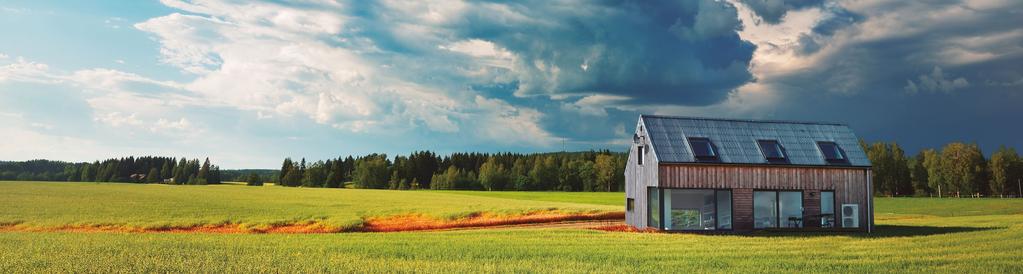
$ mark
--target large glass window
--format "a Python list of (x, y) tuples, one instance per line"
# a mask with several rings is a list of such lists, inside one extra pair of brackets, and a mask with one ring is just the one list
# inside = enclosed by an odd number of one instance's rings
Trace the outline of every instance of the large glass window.
[(716, 207), (715, 203), (716, 199), (714, 190), (680, 189), (666, 189), (664, 192), (664, 208), (669, 209), (666, 213), (664, 217), (665, 228), (669, 230), (711, 230), (715, 229)]
[(772, 228), (778, 226), (777, 193), (773, 191), (754, 191), (754, 228)]
[(791, 228), (795, 228), (802, 227), (803, 216), (802, 199), (802, 193), (800, 192), (782, 191), (784, 192), (778, 192), (779, 197), (780, 227)]
[(648, 189), (648, 194), (647, 198), (648, 204), (648, 226), (660, 229), (661, 228), (660, 221), (660, 195), (658, 189), (652, 187)]
[(754, 228), (797, 227), (803, 227), (803, 222), (802, 193), (797, 191), (754, 191)]
[(716, 190), (717, 216), (717, 229), (732, 229), (732, 215), (732, 206), (731, 191), (727, 190)]
[(834, 191), (823, 191), (820, 193), (821, 211), (821, 227), (829, 228), (830, 227), (835, 227), (835, 212), (834, 207), (835, 203), (834, 198)]

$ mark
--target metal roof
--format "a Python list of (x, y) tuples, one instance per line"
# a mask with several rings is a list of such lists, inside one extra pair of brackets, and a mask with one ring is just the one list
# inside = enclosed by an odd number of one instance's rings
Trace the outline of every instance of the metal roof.
[(871, 164), (866, 155), (859, 145), (857, 136), (847, 125), (836, 123), (824, 123), (788, 121), (749, 120), (641, 115), (641, 121), (645, 126), (648, 138), (659, 161), (665, 163), (681, 163), (696, 162), (687, 141), (688, 137), (700, 137), (709, 138), (715, 145), (721, 163), (744, 164), (768, 164), (758, 145), (756, 140), (777, 140), (785, 150), (790, 165), (814, 165), (829, 166), (817, 145), (819, 141), (835, 142), (845, 153), (851, 166), (870, 166)]

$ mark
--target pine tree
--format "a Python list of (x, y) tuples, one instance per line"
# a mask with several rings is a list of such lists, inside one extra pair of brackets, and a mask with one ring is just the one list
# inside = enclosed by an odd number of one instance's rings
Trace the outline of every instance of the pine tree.
[(145, 182), (150, 183), (156, 183), (161, 181), (159, 173), (159, 172), (156, 167), (152, 168), (151, 168), (149, 172), (144, 179), (145, 179)]
[(284, 163), (283, 161), (282, 166), (278, 175), (278, 182), (282, 184), (283, 185), (287, 185), (284, 179), (287, 173), (291, 171), (294, 167), (293, 161), (289, 158), (285, 158)]
[(168, 160), (163, 161), (163, 164), (161, 168), (160, 174), (160, 178), (163, 179), (171, 178), (173, 175), (173, 170), (172, 163), (174, 163), (174, 159), (172, 158)]
[(186, 159), (183, 156), (178, 163), (174, 168), (174, 172), (172, 183), (175, 184), (187, 184), (188, 175), (186, 173), (187, 166), (188, 164)]
[(210, 167), (211, 169), (209, 158), (207, 157), (201, 167), (198, 171), (197, 178), (201, 184), (205, 184), (209, 181), (210, 175)]

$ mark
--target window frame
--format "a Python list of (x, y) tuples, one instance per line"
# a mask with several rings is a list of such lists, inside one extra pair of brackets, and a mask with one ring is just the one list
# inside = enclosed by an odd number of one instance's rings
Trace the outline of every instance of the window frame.
[[(720, 162), (720, 154), (716, 145), (710, 138), (706, 137), (687, 137), (686, 140), (693, 157), (696, 162), (708, 162), (713, 163)], [(710, 148), (711, 156), (698, 156), (694, 148), (693, 141), (706, 142)]]
[[(757, 139), (756, 142), (759, 149), (766, 162), (769, 164), (790, 164), (790, 161), (784, 146), (776, 139)], [(781, 158), (773, 157), (768, 157), (765, 150), (764, 143), (773, 143), (777, 148), (781, 155)]]
[[(837, 194), (835, 190), (831, 189), (832, 190), (820, 190), (818, 193), (818, 200), (823, 200), (823, 193), (827, 192), (831, 192), (832, 202), (832, 218), (833, 223), (831, 228), (836, 228), (838, 223), (839, 219), (837, 212), (839, 203), (838, 204)], [(823, 206), (821, 206), (817, 214), (821, 215), (821, 219), (823, 220), (823, 211), (822, 213)], [(820, 204), (822, 205), (825, 204), (821, 201)], [(819, 224), (823, 226), (823, 223)], [(805, 221), (804, 226), (805, 228)]]
[(643, 157), (644, 151), (644, 147), (643, 145), (639, 145), (638, 147), (637, 145), (637, 165), (642, 166), (644, 163)]
[[(664, 188), (656, 187), (659, 196), (658, 205), (659, 209), (658, 213), (661, 215), (658, 220), (661, 225), (656, 228), (663, 231), (690, 232), (704, 232), (727, 231), (735, 231), (735, 205), (734, 207), (735, 198), (733, 189), (725, 188)], [(665, 190), (673, 190), (671, 189), (688, 190), (711, 190), (714, 197), (714, 229), (707, 230), (703, 229), (667, 229), (668, 225), (665, 221), (664, 214), (666, 213), (665, 208)], [(718, 213), (719, 206), (717, 202), (717, 196), (718, 192), (729, 192), (729, 208), (731, 211), (729, 218), (730, 228), (719, 228), (720, 221), (718, 218), (719, 211)], [(648, 214), (650, 213), (648, 209)]]
[[(821, 152), (821, 155), (827, 164), (832, 165), (849, 165), (850, 163), (847, 155), (843, 148), (835, 142), (831, 141), (817, 141), (816, 143), (819, 151)], [(828, 158), (824, 148), (822, 146), (825, 145), (830, 145), (834, 147), (838, 152), (841, 159), (830, 159)]]
[[(646, 221), (647, 227), (655, 227), (660, 230), (663, 230), (662, 210), (663, 206), (663, 192), (660, 188), (656, 187), (647, 187), (647, 199), (646, 203), (647, 211), (647, 216)], [(656, 207), (651, 201), (653, 195), (656, 195)], [(654, 212), (654, 206), (657, 210), (655, 215)], [(656, 220), (658, 222), (655, 224), (652, 222)]]
[[(780, 229), (784, 229), (795, 230), (804, 229), (807, 227), (805, 218), (806, 214), (805, 209), (805, 204), (806, 194), (805, 190), (777, 189), (754, 189), (753, 192), (754, 197), (752, 201), (754, 208), (752, 212), (753, 226), (753, 230)], [(804, 218), (801, 223), (801, 227), (782, 227), (781, 201), (780, 192), (798, 192), (800, 195), (801, 218)], [(775, 223), (775, 227), (766, 227), (756, 228), (756, 217), (757, 217), (755, 208), (756, 204), (755, 196), (756, 192), (773, 192), (775, 196), (775, 209), (774, 207), (776, 221)]]

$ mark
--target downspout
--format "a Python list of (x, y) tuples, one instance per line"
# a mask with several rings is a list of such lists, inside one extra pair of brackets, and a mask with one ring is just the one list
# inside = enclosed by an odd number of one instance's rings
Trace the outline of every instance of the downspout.
[(867, 195), (867, 209), (868, 223), (867, 227), (868, 233), (873, 233), (874, 223), (873, 201), (872, 174), (872, 170), (868, 168), (865, 172), (866, 179), (867, 185), (866, 183)]

